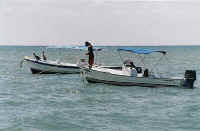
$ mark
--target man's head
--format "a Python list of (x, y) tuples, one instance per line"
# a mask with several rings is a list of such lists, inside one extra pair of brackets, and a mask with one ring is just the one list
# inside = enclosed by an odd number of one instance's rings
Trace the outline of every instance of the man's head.
[(85, 44), (85, 46), (90, 46), (92, 44), (90, 42), (86, 41)]

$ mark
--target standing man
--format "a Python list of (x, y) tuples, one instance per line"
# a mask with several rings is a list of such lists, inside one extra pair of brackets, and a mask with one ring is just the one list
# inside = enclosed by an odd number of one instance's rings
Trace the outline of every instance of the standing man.
[(46, 56), (45, 55), (43, 50), (42, 52), (42, 56), (43, 60), (47, 60)]
[(85, 46), (89, 47), (88, 48), (88, 53), (85, 54), (88, 55), (89, 55), (89, 59), (88, 63), (89, 65), (89, 69), (91, 69), (93, 64), (94, 64), (94, 58), (93, 47), (91, 43), (87, 41), (85, 42)]

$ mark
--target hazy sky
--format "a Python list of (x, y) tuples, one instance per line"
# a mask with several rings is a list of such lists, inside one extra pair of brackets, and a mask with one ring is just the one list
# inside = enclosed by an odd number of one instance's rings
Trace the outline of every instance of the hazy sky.
[(200, 44), (200, 4), (199, 0), (0, 0), (0, 45), (7, 45), (11, 44), (22, 45), (50, 45), (55, 44), (59, 45), (76, 44), (82, 44), (88, 40), (97, 44), (106, 45), (122, 44), (137, 45), (145, 44), (146, 45), (159, 45), (174, 44), (178, 45), (189, 44)]

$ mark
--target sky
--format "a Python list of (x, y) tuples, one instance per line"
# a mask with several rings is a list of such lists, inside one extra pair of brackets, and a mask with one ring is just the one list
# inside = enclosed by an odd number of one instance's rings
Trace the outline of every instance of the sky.
[(84, 44), (85, 41), (90, 41), (98, 45), (200, 45), (200, 4), (199, 0), (0, 0), (0, 45), (75, 45), (79, 45)]

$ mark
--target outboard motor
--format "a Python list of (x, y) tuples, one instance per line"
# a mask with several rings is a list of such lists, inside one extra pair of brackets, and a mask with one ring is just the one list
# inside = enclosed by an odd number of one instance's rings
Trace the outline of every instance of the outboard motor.
[(196, 71), (194, 70), (186, 70), (185, 73), (185, 79), (184, 86), (188, 88), (195, 88), (193, 86), (194, 82), (196, 79)]

